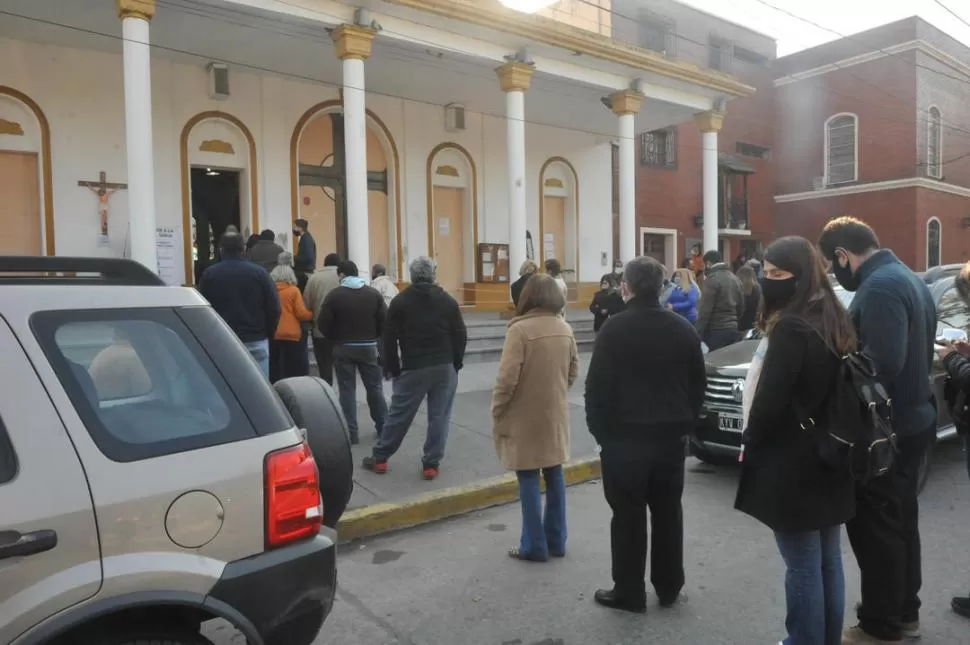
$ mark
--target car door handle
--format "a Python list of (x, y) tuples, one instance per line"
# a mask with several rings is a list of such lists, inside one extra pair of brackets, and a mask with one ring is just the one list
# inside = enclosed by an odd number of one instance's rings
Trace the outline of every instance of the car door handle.
[(34, 532), (23, 534), (14, 531), (0, 532), (0, 559), (28, 556), (48, 551), (56, 547), (58, 540), (57, 533), (52, 530), (40, 530)]

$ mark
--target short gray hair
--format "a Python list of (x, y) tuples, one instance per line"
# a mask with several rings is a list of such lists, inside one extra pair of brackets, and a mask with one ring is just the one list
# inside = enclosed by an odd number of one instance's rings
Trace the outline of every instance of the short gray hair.
[(412, 283), (416, 283), (421, 282), (434, 284), (436, 280), (436, 263), (430, 257), (424, 256), (420, 256), (412, 261), (409, 266), (410, 279)]
[(657, 301), (661, 292), (664, 279), (666, 275), (666, 268), (653, 258), (648, 256), (640, 256), (626, 264), (623, 273), (623, 279), (633, 296), (651, 301)]
[(279, 253), (277, 265), (270, 271), (270, 277), (274, 282), (278, 282), (296, 285), (299, 283), (292, 267), (293, 263), (293, 255), (288, 252)]

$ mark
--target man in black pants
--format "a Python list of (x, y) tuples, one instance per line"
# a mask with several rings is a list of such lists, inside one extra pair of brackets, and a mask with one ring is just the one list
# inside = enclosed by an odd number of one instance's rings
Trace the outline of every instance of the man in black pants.
[(684, 584), (682, 495), (684, 486), (685, 440), (699, 414), (706, 384), (705, 368), (700, 338), (689, 321), (659, 305), (659, 297), (665, 273), (663, 266), (650, 257), (641, 257), (626, 264), (621, 287), (627, 310), (610, 318), (598, 334), (586, 381), (586, 413), (589, 430), (601, 447), (604, 494), (613, 512), (611, 535), (613, 590), (597, 590), (594, 601), (604, 606), (639, 613), (646, 611), (645, 575), (647, 544), (646, 509), (650, 509), (653, 538), (651, 553), (651, 582), (663, 607), (675, 605)]
[(859, 624), (845, 632), (843, 645), (874, 645), (902, 642), (902, 638), (918, 639), (921, 577), (921, 553), (918, 520), (918, 478), (920, 460), (935, 440), (936, 410), (930, 384), (937, 321), (934, 302), (927, 286), (888, 249), (881, 249), (874, 231), (865, 223), (846, 216), (829, 221), (817, 243), (823, 256), (831, 261), (834, 275), (843, 288), (856, 293), (849, 308), (863, 349), (874, 361), (880, 381), (885, 385), (892, 400), (894, 429), (898, 442), (897, 460), (891, 472), (857, 488), (857, 514), (847, 525), (847, 533), (861, 570), (862, 600), (857, 610)]

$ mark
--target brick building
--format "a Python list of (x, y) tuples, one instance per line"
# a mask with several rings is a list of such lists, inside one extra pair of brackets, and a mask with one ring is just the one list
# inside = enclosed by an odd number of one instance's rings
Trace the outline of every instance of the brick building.
[[(772, 165), (774, 128), (773, 75), (771, 67), (777, 47), (773, 38), (672, 0), (652, 0), (649, 4), (636, 0), (613, 0), (613, 37), (657, 51), (665, 56), (726, 72), (758, 90), (751, 96), (730, 101), (718, 137), (719, 167), (718, 234), (721, 250), (731, 259), (743, 250), (751, 251), (771, 239), (774, 186)], [(690, 247), (702, 242), (702, 134), (697, 122), (690, 120), (664, 129), (639, 133), (637, 145), (637, 204), (638, 252), (653, 256), (672, 269), (681, 264)], [(617, 253), (618, 206), (614, 203), (614, 257)]]
[(891, 247), (903, 261), (916, 269), (970, 259), (970, 68), (970, 49), (919, 18), (912, 17), (778, 59), (774, 64), (775, 146), (773, 162), (776, 181), (774, 230), (776, 235), (799, 234), (814, 240), (831, 217), (848, 214), (862, 218), (874, 227), (883, 245)]

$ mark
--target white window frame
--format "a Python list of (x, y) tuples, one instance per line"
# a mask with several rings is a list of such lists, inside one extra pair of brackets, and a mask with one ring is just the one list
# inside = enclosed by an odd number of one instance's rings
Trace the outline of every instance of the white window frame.
[(925, 236), (925, 258), (924, 263), (926, 267), (926, 270), (933, 268), (930, 264), (930, 227), (933, 222), (937, 223), (939, 235), (938, 233), (938, 254), (939, 264), (933, 266), (942, 266), (943, 262), (942, 253), (942, 223), (937, 216), (932, 216), (927, 221)]
[[(942, 179), (943, 175), (943, 128), (942, 113), (938, 106), (932, 104), (927, 110), (927, 129), (926, 152), (926, 175), (931, 178)], [(931, 158), (931, 149), (934, 120), (935, 115), (937, 130), (936, 136), (937, 152), (935, 160)]]
[[(823, 174), (825, 186), (834, 186), (848, 184), (858, 181), (859, 177), (859, 118), (857, 114), (848, 112), (841, 112), (830, 116), (824, 123), (824, 127)], [(836, 119), (843, 117), (852, 117), (854, 125), (854, 155), (853, 178), (850, 180), (842, 181), (835, 183), (831, 181), (829, 164), (830, 160), (830, 124)]]

